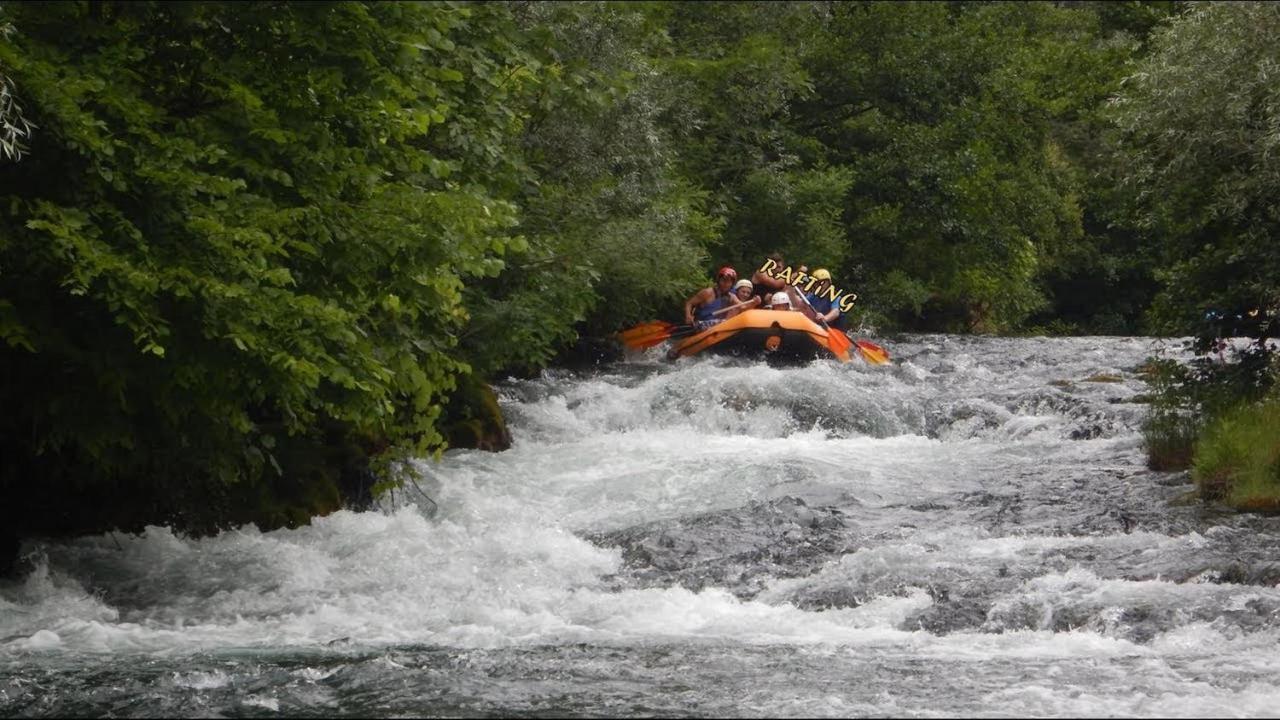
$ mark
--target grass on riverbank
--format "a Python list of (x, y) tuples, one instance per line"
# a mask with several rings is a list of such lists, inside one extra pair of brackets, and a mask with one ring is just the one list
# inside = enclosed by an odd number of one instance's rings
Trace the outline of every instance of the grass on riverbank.
[(1245, 405), (1225, 414), (1207, 427), (1195, 446), (1192, 474), (1204, 499), (1221, 500), (1242, 511), (1280, 511), (1280, 399)]
[(1194, 456), (1195, 444), (1200, 431), (1199, 423), (1192, 418), (1176, 412), (1166, 411), (1153, 413), (1144, 426), (1143, 432), (1148, 459), (1148, 468), (1158, 471), (1179, 471), (1191, 467)]

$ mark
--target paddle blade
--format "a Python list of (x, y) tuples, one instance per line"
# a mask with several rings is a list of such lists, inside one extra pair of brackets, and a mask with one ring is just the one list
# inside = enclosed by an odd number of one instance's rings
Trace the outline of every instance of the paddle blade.
[(869, 363), (879, 365), (888, 364), (890, 361), (888, 352), (883, 348), (873, 343), (863, 340), (859, 340), (854, 343), (865, 360)]
[(634, 339), (626, 342), (626, 346), (631, 349), (645, 349), (656, 346), (670, 339), (671, 335), (668, 333)]
[(657, 333), (669, 331), (677, 326), (672, 323), (664, 321), (649, 321), (651, 322), (642, 323), (618, 333), (617, 337), (625, 344), (631, 339), (648, 336)]
[(852, 347), (852, 343), (844, 332), (833, 328), (828, 328), (829, 347), (838, 355), (842, 355), (847, 357), (849, 351)]
[(666, 327), (660, 327), (650, 330), (648, 334), (635, 334), (624, 338), (620, 333), (619, 338), (625, 346), (631, 349), (645, 349), (656, 346), (673, 337), (682, 337), (693, 333), (696, 329), (689, 326), (675, 325), (665, 322)]

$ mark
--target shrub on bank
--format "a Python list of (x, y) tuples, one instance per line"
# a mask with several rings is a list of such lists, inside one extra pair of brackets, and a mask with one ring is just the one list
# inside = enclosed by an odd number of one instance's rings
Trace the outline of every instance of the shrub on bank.
[(1280, 511), (1280, 399), (1257, 404), (1245, 405), (1225, 414), (1207, 427), (1195, 446), (1195, 456), (1192, 474), (1203, 498), (1223, 501), (1240, 510), (1265, 511)]
[(1172, 360), (1152, 359), (1139, 369), (1152, 391), (1151, 396), (1150, 413), (1143, 425), (1142, 431), (1148, 456), (1147, 464), (1150, 469), (1158, 471), (1174, 471), (1185, 470), (1191, 466), (1195, 442), (1201, 427), (1202, 407), (1193, 394), (1197, 384), (1192, 381), (1188, 367)]
[(1192, 417), (1173, 411), (1154, 411), (1143, 426), (1143, 434), (1148, 456), (1147, 464), (1150, 469), (1158, 471), (1172, 471), (1185, 470), (1191, 466), (1194, 455), (1194, 449), (1199, 430), (1199, 423)]
[(1151, 411), (1142, 429), (1148, 454), (1148, 467), (1160, 471), (1174, 471), (1191, 468), (1197, 450), (1196, 445), (1206, 429), (1244, 405), (1260, 402), (1276, 384), (1278, 372), (1273, 363), (1275, 353), (1257, 344), (1232, 351), (1223, 360), (1208, 356), (1200, 356), (1185, 364), (1171, 359), (1152, 359), (1140, 369), (1151, 389)]

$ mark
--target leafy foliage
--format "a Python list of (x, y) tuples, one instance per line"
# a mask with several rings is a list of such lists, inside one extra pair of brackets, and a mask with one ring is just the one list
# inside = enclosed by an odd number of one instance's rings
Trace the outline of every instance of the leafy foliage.
[(1070, 106), (1070, 91), (1052, 69), (1055, 58), (1088, 46), (1058, 39), (1079, 29), (1087, 14), (1045, 5), (996, 4), (976, 6), (853, 4), (835, 6), (809, 61), (819, 79), (815, 102), (803, 109), (817, 124), (814, 132), (833, 157), (856, 168), (849, 218), (852, 253), (846, 270), (869, 285), (864, 294), (901, 321), (942, 327), (996, 330), (1013, 328), (1046, 301), (1036, 282), (1044, 260), (1081, 235), (1078, 190), (1051, 133), (1050, 120)]
[(1280, 225), (1274, 198), (1280, 190), (1280, 172), (1273, 155), (1280, 147), (1280, 47), (1273, 41), (1280, 30), (1280, 8), (1270, 3), (1195, 4), (1184, 16), (1158, 30), (1153, 40), (1156, 49), (1135, 69), (1114, 101), (1114, 118), (1119, 128), (1118, 149), (1124, 162), (1121, 180), (1135, 195), (1136, 224), (1150, 235), (1163, 286), (1152, 314), (1157, 328), (1168, 332), (1193, 332), (1211, 309), (1225, 314), (1258, 309), (1271, 318), (1280, 315), (1280, 245), (1275, 241)]
[(471, 284), (466, 301), (474, 317), (463, 344), (468, 358), (485, 374), (503, 370), (536, 370), (576, 337), (579, 328), (602, 334), (622, 323), (640, 320), (676, 303), (698, 277), (716, 224), (703, 213), (704, 198), (671, 171), (671, 150), (658, 123), (664, 101), (645, 50), (661, 39), (637, 7), (615, 4), (545, 4), (521, 5), (514, 19), (545, 72), (537, 93), (526, 107), (528, 120), (512, 153), (523, 157), (530, 174), (512, 197), (522, 210), (518, 229), (527, 244), (496, 280)]
[(311, 436), (334, 424), (369, 447), (391, 445), (417, 453), (442, 446), (435, 424), (442, 399), (467, 366), (449, 350), (467, 315), (461, 297), (466, 279), (497, 274), (516, 219), (514, 207), (477, 181), (503, 172), (501, 137), (511, 129), (501, 90), (513, 59), (482, 13), (442, 4), (63, 4), (5, 6), (18, 32), (0, 48), (0, 62), (26, 92), (28, 117), (42, 128), (22, 165), (0, 166), (0, 264), (4, 434), (20, 444), (5, 460), (0, 481), (6, 494), (45, 476), (47, 496), (98, 483), (151, 489), (265, 482), (291, 473), (274, 449), (289, 438)]
[(1147, 381), (1152, 390), (1151, 411), (1143, 427), (1150, 465), (1155, 470), (1181, 470), (1190, 466), (1195, 455), (1194, 447), (1201, 433), (1224, 417), (1242, 407), (1262, 401), (1275, 389), (1280, 378), (1280, 367), (1271, 353), (1255, 344), (1239, 349), (1231, 348), (1219, 354), (1197, 357), (1187, 364), (1167, 359), (1149, 361)]
[[(1132, 332), (1158, 292), (1151, 327), (1212, 338), (1235, 331), (1273, 335), (1279, 311), (1275, 149), (1278, 10), (1263, 3), (603, 3), (136, 3), (0, 4), (0, 371), (1, 432), (19, 446), (0, 461), (3, 520), (24, 532), (168, 521), (203, 530), (228, 521), (298, 522), (371, 484), (369, 461), (440, 451), (449, 437), (483, 436), (496, 407), (482, 380), (510, 372), (535, 372), (581, 341), (657, 315), (671, 317), (714, 267), (729, 262), (748, 272), (769, 252), (834, 272), (836, 284), (858, 294), (861, 318), (901, 329)], [(1170, 428), (1208, 409), (1169, 391)], [(1266, 360), (1230, 366), (1248, 374), (1258, 388)], [(58, 507), (72, 493), (86, 498), (73, 519)], [(1187, 375), (1179, 387), (1215, 387), (1215, 382)]]
[[(24, 116), (21, 106), (17, 101), (12, 79), (4, 73), (4, 67), (0, 65), (0, 159), (20, 160), (26, 149), (23, 141), (30, 136), (33, 126)], [(14, 30), (12, 25), (4, 21), (0, 14), (0, 41), (7, 41), (13, 34)]]
[[(1280, 248), (1275, 241), (1280, 222), (1273, 203), (1280, 181), (1272, 156), (1280, 139), (1280, 94), (1273, 76), (1280, 67), (1280, 53), (1273, 40), (1280, 27), (1280, 10), (1267, 3), (1195, 4), (1151, 35), (1151, 52), (1137, 64), (1108, 109), (1117, 129), (1111, 141), (1116, 162), (1111, 171), (1128, 217), (1118, 216), (1134, 229), (1162, 287), (1149, 313), (1152, 326), (1160, 331), (1193, 335), (1192, 346), (1199, 356), (1187, 366), (1167, 365), (1158, 379), (1148, 437), (1179, 421), (1192, 427), (1176, 439), (1186, 463), (1192, 462), (1204, 497), (1227, 500), (1244, 509), (1276, 508), (1275, 439), (1267, 427), (1274, 425), (1275, 401), (1263, 402), (1277, 382), (1276, 353), (1266, 338), (1280, 336)], [(1254, 337), (1251, 345), (1237, 349), (1222, 338)], [(1153, 461), (1161, 448), (1151, 445)]]

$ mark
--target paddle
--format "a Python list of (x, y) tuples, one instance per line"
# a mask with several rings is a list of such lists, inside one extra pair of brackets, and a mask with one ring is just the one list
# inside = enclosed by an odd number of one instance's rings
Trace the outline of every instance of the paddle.
[(655, 346), (672, 337), (687, 335), (696, 332), (697, 328), (686, 325), (678, 325), (663, 321), (654, 321), (647, 323), (643, 323), (618, 334), (618, 339), (627, 347), (633, 349), (642, 349)]
[[(688, 335), (697, 331), (696, 327), (685, 325), (678, 325), (664, 321), (649, 321), (635, 326), (617, 334), (618, 339), (626, 346), (633, 349), (643, 349), (655, 346), (670, 338)], [(741, 308), (745, 305), (749, 309), (759, 304), (761, 298), (755, 297), (750, 301), (730, 305), (713, 312), (713, 316), (721, 315), (735, 308)]]
[(873, 343), (863, 340), (852, 342), (843, 331), (830, 328), (823, 317), (817, 313), (803, 293), (796, 292), (814, 314), (816, 319), (828, 332), (830, 349), (838, 354), (847, 353), (849, 349), (856, 346), (863, 358), (871, 364), (879, 365), (888, 364), (890, 361), (888, 352), (883, 348)]
[(730, 305), (713, 312), (712, 315), (714, 316), (722, 314), (734, 309), (739, 308), (744, 310), (753, 308), (761, 303), (762, 299), (760, 296), (754, 296), (751, 300)]
[(828, 347), (843, 362), (849, 362), (849, 351), (854, 345), (843, 332), (831, 328), (821, 314), (817, 312), (804, 294), (798, 291), (794, 294), (800, 298), (813, 314), (813, 318), (827, 331)]
[(681, 326), (670, 332), (655, 334), (650, 336), (631, 339), (625, 343), (628, 348), (633, 349), (645, 349), (656, 346), (670, 339), (686, 337), (700, 331), (695, 328), (687, 326)]
[(865, 359), (872, 364), (880, 365), (889, 363), (890, 361), (888, 352), (883, 348), (869, 341), (863, 340), (859, 340), (854, 343)]
[(642, 323), (616, 334), (616, 338), (625, 343), (629, 340), (651, 335), (657, 333), (667, 332), (678, 326), (672, 323), (664, 321), (651, 321)]

